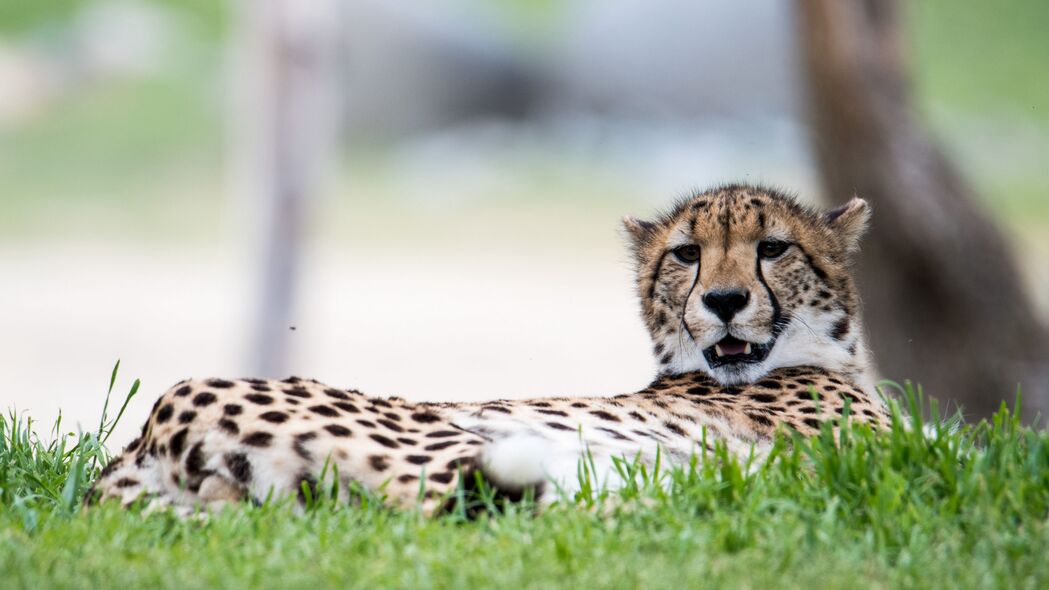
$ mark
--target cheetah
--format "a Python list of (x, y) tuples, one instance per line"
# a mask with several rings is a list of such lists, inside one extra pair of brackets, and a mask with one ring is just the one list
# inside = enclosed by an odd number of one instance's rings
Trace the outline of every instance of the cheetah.
[(640, 391), (600, 397), (558, 397), (466, 403), (411, 403), (399, 398), (382, 398), (305, 379), (195, 379), (178, 383), (158, 398), (140, 435), (104, 468), (86, 501), (116, 499), (126, 506), (141, 501), (188, 510), (208, 509), (243, 500), (260, 502), (275, 496), (299, 496), (304, 502), (327, 477), (341, 490), (363, 489), (375, 492), (393, 506), (439, 513), (457, 491), (482, 477), (498, 492), (512, 498), (529, 491), (541, 507), (580, 489), (579, 464), (584, 456), (599, 484), (617, 486), (616, 461), (685, 466), (720, 444), (742, 459), (766, 456), (778, 430), (791, 429), (808, 436), (849, 411), (852, 419), (881, 429), (889, 426), (887, 406), (875, 388), (856, 289), (849, 270), (869, 218), (869, 206), (858, 197), (831, 211), (816, 211), (775, 190), (757, 186), (731, 185), (693, 194), (651, 222), (627, 216), (622, 222), (635, 262), (637, 292), (659, 370), (653, 382)]

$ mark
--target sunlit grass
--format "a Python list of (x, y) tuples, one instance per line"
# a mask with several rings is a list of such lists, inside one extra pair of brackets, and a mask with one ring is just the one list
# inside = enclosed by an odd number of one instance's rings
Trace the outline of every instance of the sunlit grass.
[(107, 453), (98, 443), (114, 423), (106, 419), (98, 433), (67, 434), (57, 422), (50, 436), (36, 437), (35, 424), (13, 414), (0, 419), (0, 576), (6, 588), (157, 587), (527, 587), (915, 587), (1041, 588), (1049, 582), (1049, 434), (1022, 426), (1005, 406), (989, 421), (967, 426), (895, 411), (894, 429), (885, 433), (847, 424), (837, 442), (828, 427), (813, 439), (781, 437), (769, 462), (747, 469), (721, 448), (688, 470), (644, 469), (625, 461), (619, 466), (628, 483), (616, 492), (592, 484), (537, 516), (530, 505), (486, 506), (482, 497), (471, 511), (455, 509), (441, 518), (426, 519), (416, 512), (388, 510), (371, 501), (351, 506), (317, 497), (303, 513), (283, 502), (236, 506), (204, 519), (180, 519), (165, 513), (143, 514), (109, 505), (84, 511), (79, 501)]

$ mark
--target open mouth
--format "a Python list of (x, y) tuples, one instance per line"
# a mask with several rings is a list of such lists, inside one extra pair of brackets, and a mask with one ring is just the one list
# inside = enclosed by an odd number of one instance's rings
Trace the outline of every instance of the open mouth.
[(740, 340), (732, 336), (727, 336), (714, 345), (702, 351), (711, 368), (740, 363), (760, 363), (766, 358), (775, 342), (775, 339), (763, 344), (758, 344)]

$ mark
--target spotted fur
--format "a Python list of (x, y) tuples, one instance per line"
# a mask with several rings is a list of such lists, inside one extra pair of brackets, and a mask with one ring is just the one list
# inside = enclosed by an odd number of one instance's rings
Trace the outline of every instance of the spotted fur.
[[(209, 507), (246, 499), (260, 502), (276, 494), (309, 497), (326, 477), (344, 493), (356, 485), (385, 495), (391, 505), (439, 511), (462, 482), (471, 483), (477, 471), (509, 498), (533, 488), (542, 504), (578, 489), (579, 460), (585, 456), (602, 484), (616, 486), (615, 460), (624, 459), (682, 465), (705, 455), (718, 441), (742, 458), (767, 454), (776, 432), (787, 428), (808, 435), (849, 411), (853, 419), (880, 428), (888, 426), (887, 410), (873, 388), (856, 293), (847, 269), (866, 219), (866, 205), (857, 200), (828, 214), (809, 211), (783, 195), (756, 187), (730, 186), (695, 195), (655, 222), (625, 221), (636, 254), (638, 291), (661, 371), (654, 382), (641, 391), (609, 397), (561, 397), (469, 403), (409, 403), (398, 398), (378, 398), (304, 379), (189, 380), (175, 385), (158, 399), (139, 437), (106, 467), (87, 500), (118, 498), (125, 505), (144, 498), (156, 506)], [(727, 338), (745, 340), (768, 354), (721, 364), (711, 363), (710, 349)], [(704, 297), (730, 289), (748, 294), (731, 317), (717, 312)], [(687, 255), (674, 254), (687, 245)]]

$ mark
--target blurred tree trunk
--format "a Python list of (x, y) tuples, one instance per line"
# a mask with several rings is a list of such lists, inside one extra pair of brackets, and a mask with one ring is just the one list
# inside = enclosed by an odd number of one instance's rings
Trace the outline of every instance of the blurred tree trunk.
[(238, 25), (235, 52), (234, 160), (238, 172), (242, 205), (251, 221), (250, 251), (257, 265), (256, 314), (250, 344), (251, 373), (257, 376), (284, 377), (289, 372), (290, 335), (295, 328), (295, 304), (310, 202), (315, 193), (321, 169), (329, 158), (337, 126), (338, 70), (341, 43), (340, 14), (342, 0), (238, 0), (235, 4)]
[(1049, 335), (1026, 295), (1006, 240), (979, 207), (972, 192), (917, 119), (912, 108), (900, 28), (901, 6), (894, 0), (798, 0), (801, 43), (808, 77), (815, 149), (825, 190), (830, 199), (842, 200), (856, 194), (871, 201), (875, 216), (860, 265), (860, 288), (865, 300), (872, 347), (884, 377), (918, 381), (931, 396), (958, 401), (969, 418), (988, 415), (1004, 399), (1012, 401), (1019, 383), (1023, 385), (1025, 418), (1049, 414)]

